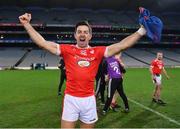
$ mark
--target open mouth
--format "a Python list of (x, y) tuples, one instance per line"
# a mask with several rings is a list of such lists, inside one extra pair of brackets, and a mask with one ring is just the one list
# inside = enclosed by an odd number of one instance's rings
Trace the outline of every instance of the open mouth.
[(83, 38), (80, 38), (81, 43), (82, 42), (86, 41), (85, 40), (84, 36)]
[(80, 39), (81, 42), (84, 42), (86, 40), (84, 39)]

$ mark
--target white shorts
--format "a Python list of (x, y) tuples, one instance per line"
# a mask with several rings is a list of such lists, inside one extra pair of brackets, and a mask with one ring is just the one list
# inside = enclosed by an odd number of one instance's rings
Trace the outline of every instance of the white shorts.
[(158, 75), (154, 75), (153, 79), (153, 83), (159, 86), (160, 85), (161, 85), (162, 76), (160, 74)]
[(89, 124), (95, 123), (98, 119), (96, 107), (96, 103), (95, 96), (83, 97), (76, 97), (66, 94), (65, 93), (64, 99), (64, 103), (62, 115), (62, 120), (69, 121), (73, 122), (78, 120), (78, 119), (84, 123)]

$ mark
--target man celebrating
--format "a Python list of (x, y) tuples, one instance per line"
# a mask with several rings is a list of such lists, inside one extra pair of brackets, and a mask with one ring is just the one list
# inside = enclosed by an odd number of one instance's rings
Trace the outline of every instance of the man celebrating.
[(75, 31), (74, 36), (76, 40), (76, 45), (64, 44), (58, 44), (53, 42), (47, 41), (31, 26), (30, 22), (31, 18), (31, 14), (26, 13), (18, 18), (33, 41), (35, 43), (40, 47), (56, 55), (63, 57), (65, 63), (67, 80), (66, 85), (63, 107), (61, 122), (61, 128), (74, 128), (77, 120), (80, 119), (80, 128), (93, 128), (96, 121), (98, 120), (96, 108), (96, 103), (94, 93), (94, 82), (95, 76), (97, 72), (98, 67), (103, 57), (108, 57), (116, 54), (130, 47), (136, 43), (142, 36), (146, 34), (146, 30), (142, 27), (136, 32), (117, 43), (107, 47), (103, 46), (99, 47), (93, 47), (89, 46), (89, 42), (92, 37), (92, 29), (87, 22), (79, 22), (75, 27)]
[(168, 80), (169, 78), (169, 76), (168, 76), (166, 71), (164, 67), (164, 64), (162, 60), (163, 58), (163, 54), (162, 52), (158, 52), (157, 54), (157, 58), (155, 59), (151, 62), (150, 71), (152, 78), (153, 83), (155, 84), (155, 88), (152, 101), (157, 103), (160, 104), (165, 105), (166, 103), (161, 100), (160, 97), (161, 90), (162, 88), (161, 83), (162, 75), (161, 77), (162, 70), (163, 72), (167, 78)]

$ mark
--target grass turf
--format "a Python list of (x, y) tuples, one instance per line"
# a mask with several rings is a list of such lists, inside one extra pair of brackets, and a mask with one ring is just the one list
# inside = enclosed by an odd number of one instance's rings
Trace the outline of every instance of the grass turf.
[[(55, 70), (33, 71), (15, 70), (13, 71), (0, 71), (0, 128), (56, 128), (60, 127), (60, 119), (62, 96), (58, 97), (57, 92), (59, 80), (59, 71)], [(180, 81), (179, 77), (180, 75), (180, 69), (167, 69), (168, 72), (171, 78), (167, 81), (163, 76), (163, 82), (162, 99), (167, 102), (167, 106), (160, 106), (156, 104), (152, 104), (151, 101), (152, 93), (154, 88), (151, 79), (148, 69), (143, 68), (139, 69), (127, 69), (124, 81), (124, 88), (126, 93), (129, 98), (154, 110), (161, 113), (169, 118), (175, 120), (180, 124), (180, 113), (179, 109), (180, 105), (179, 95), (180, 87), (179, 88)], [(122, 111), (117, 112), (109, 111), (106, 116), (101, 115), (101, 111), (102, 107), (98, 104), (99, 112), (99, 119), (95, 126), (98, 128), (163, 128), (173, 128), (180, 127), (180, 125), (174, 123), (154, 113), (144, 109), (138, 105), (133, 103), (134, 102), (129, 101), (130, 107), (130, 113), (126, 114), (121, 112)], [(119, 104), (123, 107), (121, 99), (119, 99)]]

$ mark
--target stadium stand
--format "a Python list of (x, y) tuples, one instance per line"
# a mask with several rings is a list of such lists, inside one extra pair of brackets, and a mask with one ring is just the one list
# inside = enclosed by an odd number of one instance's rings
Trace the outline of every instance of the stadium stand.
[[(18, 67), (30, 67), (32, 63), (47, 63), (49, 67), (57, 67), (58, 61), (58, 56), (56, 56), (52, 55), (52, 54), (40, 49), (33, 49), (27, 56), (23, 61)], [(1, 57), (0, 55), (0, 63), (1, 61), (0, 66), (2, 68), (10, 68), (15, 64), (16, 64), (19, 59), (20, 58), (21, 58), (26, 51), (27, 48), (15, 47), (11, 48), (7, 47), (0, 50)]]
[[(125, 10), (123, 11), (117, 11), (110, 9), (100, 9), (96, 10), (85, 8), (80, 8), (70, 9), (61, 7), (51, 8), (47, 8), (35, 6), (31, 6), (23, 8), (15, 6), (9, 7), (4, 6), (0, 8), (0, 23), (19, 23), (17, 17), (25, 12), (28, 12), (33, 14), (32, 23), (45, 23), (43, 22), (50, 24), (69, 24), (74, 25), (77, 21), (82, 20), (87, 20), (91, 22), (92, 24), (105, 25), (122, 25), (137, 26), (138, 18), (137, 20), (138, 14), (138, 12)], [(156, 15), (161, 18), (162, 18), (165, 25), (166, 26), (179, 26), (180, 18), (180, 13), (178, 12), (166, 12), (162, 13), (154, 12), (152, 14)]]
[(31, 66), (32, 63), (43, 63), (41, 64), (45, 63), (48, 64), (49, 67), (57, 67), (58, 61), (58, 56), (56, 56), (52, 55), (52, 54), (40, 49), (38, 50), (37, 48), (36, 50), (32, 50), (32, 51), (24, 61), (24, 63), (23, 61), (21, 65), (20, 63), (20, 67), (27, 67)]
[(0, 8), (0, 23), (18, 23), (18, 21), (17, 17), (23, 13), (24, 13), (23, 8), (22, 8), (15, 6), (11, 7), (7, 6), (4, 6)]
[[(171, 67), (180, 66), (180, 52), (178, 49), (177, 51), (178, 53), (172, 52), (170, 48), (170, 51), (169, 49), (151, 48), (147, 50), (147, 48), (131, 48), (129, 49), (123, 53), (122, 58), (127, 67), (149, 67), (148, 63), (151, 63), (151, 60), (155, 58), (156, 56), (156, 52), (158, 52), (160, 51), (164, 53), (164, 61), (166, 65), (166, 67)], [(52, 67), (56, 68), (59, 60), (59, 57), (57, 56), (52, 55), (52, 54), (40, 49), (33, 49), (25, 59), (19, 66), (20, 67), (30, 67), (32, 63), (44, 63), (48, 64), (48, 67)], [(1, 48), (0, 55), (1, 53), (0, 62), (1, 62), (0, 67), (10, 67), (15, 64), (24, 53), (25, 51), (25, 49), (16, 47), (12, 48), (3, 48), (3, 51)]]
[[(73, 34), (74, 30), (74, 26), (78, 21), (85, 20), (89, 21), (93, 26), (93, 34), (92, 45), (108, 45), (122, 39), (133, 32), (137, 30), (138, 24), (138, 10), (134, 11), (126, 9), (114, 10), (115, 9), (95, 8), (97, 9), (89, 8), (71, 8), (58, 6), (52, 7), (46, 8), (48, 7), (36, 6), (33, 5), (24, 7), (12, 6), (1, 6), (0, 11), (0, 45), (5, 46), (5, 47), (1, 47), (0, 54), (0, 67), (9, 67), (15, 64), (18, 60), (25, 53), (26, 49), (23, 49), (32, 45), (32, 42), (27, 35), (22, 27), (19, 26), (18, 16), (26, 12), (32, 13), (32, 22), (38, 31), (48, 40), (54, 41), (60, 43), (73, 43), (74, 41)], [(141, 48), (132, 48), (123, 53), (124, 60), (128, 67), (149, 67), (148, 63), (154, 58), (157, 51), (162, 51), (165, 55), (164, 59), (167, 66), (180, 66), (180, 50), (176, 48), (180, 44), (179, 37), (180, 30), (177, 28), (180, 28), (180, 13), (173, 11), (165, 11), (160, 13), (156, 10), (150, 13), (159, 17), (163, 20), (164, 26), (162, 41), (160, 44), (151, 44), (151, 41), (146, 38), (144, 38), (139, 42), (137, 47)], [(33, 49), (27, 56), (19, 66), (22, 67), (29, 67), (33, 63), (47, 63), (51, 67), (56, 67), (58, 63), (58, 57), (52, 55), (42, 50), (37, 49)], [(158, 47), (157, 49), (147, 47)], [(164, 47), (171, 47), (165, 50)], [(13, 46), (21, 46), (19, 48)], [(8, 45), (12, 47), (7, 47)], [(176, 45), (176, 47), (171, 46)]]
[[(128, 49), (126, 52), (131, 55), (140, 60), (147, 63), (151, 63), (152, 59), (154, 59), (156, 57), (156, 53), (159, 52), (163, 52), (164, 54), (164, 59), (163, 59), (166, 65), (167, 66), (169, 67), (180, 66), (180, 58), (173, 59), (178, 56), (176, 55), (178, 54), (168, 51), (167, 49), (155, 48), (140, 48), (142, 49), (138, 48), (139, 49), (135, 48), (131, 48), (133, 49)], [(142, 64), (138, 64), (134, 63), (135, 64), (137, 65), (135, 66), (141, 66), (143, 67), (148, 65), (144, 63), (143, 62), (143, 66)], [(128, 66), (134, 66), (132, 65), (133, 63), (129, 63), (127, 60), (126, 62)]]
[(180, 20), (180, 12), (163, 12), (165, 13), (161, 13), (163, 14), (161, 15), (163, 19), (164, 24), (168, 26), (173, 26), (171, 27), (175, 26), (179, 26)]
[(21, 48), (1, 48), (0, 51), (0, 56), (1, 54), (0, 59), (0, 67), (3, 67), (1, 68), (6, 67), (10, 67), (16, 63), (20, 57), (24, 54), (24, 52), (26, 51)]
[(30, 13), (33, 14), (32, 17), (32, 23), (42, 23), (47, 20), (48, 20), (49, 17), (48, 16), (47, 10), (45, 8), (33, 6), (34, 7), (28, 7), (24, 8), (24, 12)]

